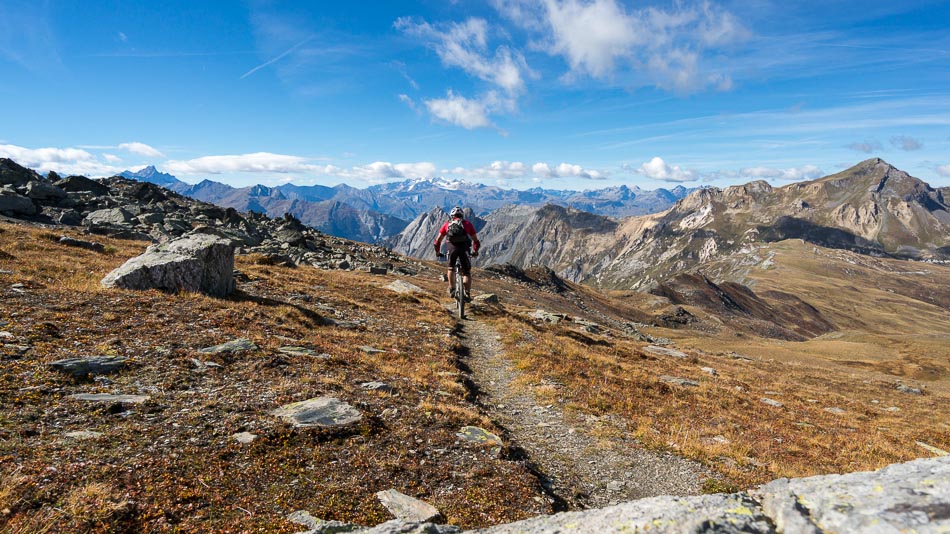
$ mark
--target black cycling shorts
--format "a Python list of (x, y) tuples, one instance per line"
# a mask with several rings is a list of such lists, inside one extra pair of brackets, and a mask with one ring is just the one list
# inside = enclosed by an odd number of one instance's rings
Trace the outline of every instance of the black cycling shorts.
[(456, 245), (450, 242), (447, 242), (448, 258), (448, 264), (451, 269), (455, 264), (456, 258), (460, 260), (462, 274), (466, 276), (470, 275), (471, 268), (471, 264), (468, 252), (470, 245)]

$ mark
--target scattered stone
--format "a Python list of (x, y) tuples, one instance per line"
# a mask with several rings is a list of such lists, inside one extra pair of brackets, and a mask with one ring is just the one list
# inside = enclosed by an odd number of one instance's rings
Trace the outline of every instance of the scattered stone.
[(441, 513), (434, 506), (404, 494), (394, 489), (391, 489), (383, 491), (377, 492), (376, 497), (385, 508), (397, 518), (406, 521), (411, 521), (426, 522), (433, 521), (440, 517)]
[(915, 441), (916, 445), (917, 445), (926, 450), (938, 456), (946, 456), (950, 455), (950, 452), (943, 450), (920, 441)]
[(108, 402), (127, 403), (138, 404), (146, 402), (151, 397), (142, 395), (121, 395), (103, 394), (77, 394), (69, 395), (69, 398), (82, 401), (97, 402)]
[(567, 319), (567, 315), (565, 314), (552, 313), (541, 309), (537, 309), (529, 315), (531, 318), (545, 322), (556, 324), (560, 323), (563, 320)]
[(144, 254), (130, 259), (124, 264), (107, 275), (101, 282), (103, 286), (142, 290), (155, 289), (172, 292), (185, 291), (198, 292), (218, 297), (225, 297), (233, 291), (234, 248), (229, 241), (215, 236), (203, 234), (194, 234), (159, 245), (150, 246)]
[(460, 438), (466, 441), (480, 445), (490, 446), (492, 456), (498, 457), (501, 452), (502, 441), (500, 437), (484, 429), (473, 426), (464, 426), (456, 435)]
[(110, 208), (108, 209), (97, 210), (88, 214), (85, 219), (87, 224), (98, 224), (121, 225), (131, 222), (134, 216), (128, 211), (122, 208)]
[(362, 417), (359, 411), (348, 404), (338, 399), (330, 397), (318, 397), (282, 406), (270, 413), (276, 416), (283, 418), (297, 427), (312, 427), (316, 426), (325, 427), (345, 426), (360, 421)]
[[(12, 339), (15, 337), (12, 333), (5, 331), (0, 331), (0, 339)], [(8, 323), (3, 322), (2, 326), (4, 326)]]
[(278, 348), (278, 352), (286, 355), (295, 356), (303, 356), (318, 357), (322, 356), (315, 351), (311, 349), (305, 347), (295, 346), (283, 346)]
[(117, 371), (124, 367), (128, 358), (115, 356), (98, 356), (90, 358), (71, 358), (59, 360), (49, 363), (50, 366), (57, 370), (71, 375), (78, 378), (87, 376), (91, 374), (109, 374)]
[(661, 381), (685, 387), (699, 387), (699, 382), (692, 380), (664, 375), (660, 377)]
[(473, 301), (484, 304), (495, 304), (499, 303), (499, 299), (497, 295), (493, 293), (485, 293), (473, 297)]
[(67, 192), (60, 188), (48, 183), (35, 180), (31, 180), (26, 187), (26, 195), (32, 199), (41, 200), (52, 200), (65, 198), (67, 196)]
[(340, 521), (329, 521), (313, 517), (308, 511), (302, 510), (298, 510), (288, 515), (287, 519), (292, 522), (304, 526), (310, 530), (299, 534), (334, 534), (361, 531), (366, 529), (363, 526), (339, 522)]
[(198, 350), (198, 352), (207, 354), (230, 353), (238, 353), (258, 350), (260, 348), (247, 338), (240, 338), (221, 344), (204, 348)]
[(647, 345), (643, 350), (653, 354), (667, 356), (684, 359), (688, 358), (688, 355), (680, 351), (664, 347), (653, 345)]
[(359, 347), (362, 352), (369, 354), (374, 354), (383, 353), (386, 351), (369, 346), (364, 346), (366, 345)]
[(27, 215), (31, 215), (35, 214), (37, 210), (32, 199), (19, 194), (0, 191), (0, 212), (6, 212), (14, 214)]
[(906, 385), (902, 383), (897, 383), (896, 388), (899, 391), (903, 393), (917, 395), (923, 395), (924, 393), (922, 389), (917, 388)]
[(79, 440), (95, 439), (100, 437), (104, 434), (98, 432), (86, 430), (80, 431), (74, 431), (65, 433), (64, 436), (68, 438)]
[(609, 492), (613, 492), (615, 493), (623, 490), (625, 485), (623, 482), (617, 481), (612, 481), (608, 483), (606, 487)]
[(212, 368), (221, 368), (222, 366), (214, 362), (208, 361), (203, 361), (196, 358), (192, 358), (191, 361), (195, 368), (195, 372), (202, 373)]
[(900, 408), (895, 406), (893, 406), (886, 408), (885, 411), (892, 412), (899, 412), (900, 410)]
[(100, 196), (108, 195), (110, 193), (109, 188), (100, 182), (88, 178), (83, 176), (70, 176), (54, 183), (55, 185), (68, 192), (80, 193), (81, 192), (87, 192), (93, 195)]
[(384, 267), (371, 267), (369, 268), (369, 272), (370, 274), (379, 275), (385, 275), (388, 273), (388, 269)]
[(257, 437), (257, 435), (249, 432), (240, 432), (232, 435), (231, 437), (238, 442), (242, 444), (248, 444), (253, 442)]
[(403, 294), (424, 293), (423, 289), (417, 286), (402, 280), (396, 280), (384, 287), (399, 294)]
[(718, 372), (713, 368), (709, 367), (702, 367), (699, 369), (703, 372), (712, 376), (717, 376)]
[(846, 413), (846, 411), (840, 408), (836, 407), (827, 407), (823, 409), (825, 410), (824, 411), (837, 415), (841, 415), (845, 413)]
[(360, 387), (365, 390), (381, 392), (389, 394), (393, 394), (395, 390), (392, 386), (383, 382), (375, 381), (368, 382), (362, 383), (361, 382)]
[(777, 407), (783, 407), (783, 403), (780, 402), (769, 398), (764, 397), (760, 399), (760, 401), (770, 406)]
[(66, 236), (61, 236), (57, 242), (63, 245), (80, 248), (97, 252), (105, 252), (105, 246), (101, 243), (82, 240), (77, 239)]

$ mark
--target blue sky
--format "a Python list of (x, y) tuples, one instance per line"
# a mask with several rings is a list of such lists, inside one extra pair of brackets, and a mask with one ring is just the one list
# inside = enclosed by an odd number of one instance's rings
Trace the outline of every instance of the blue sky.
[(950, 1), (784, 1), (632, 2), (620, 0), (528, 0), (384, 2), (200, 2), (172, 0), (162, 2), (1, 0), (0, 9), (0, 155), (44, 171), (102, 176), (151, 164), (190, 183), (206, 178), (235, 185), (295, 183), (368, 185), (407, 178), (441, 176), (508, 186), (586, 189), (625, 184), (651, 189), (677, 185), (728, 185), (763, 178), (777, 185), (831, 174), (870, 157), (880, 157), (937, 187), (950, 182)]

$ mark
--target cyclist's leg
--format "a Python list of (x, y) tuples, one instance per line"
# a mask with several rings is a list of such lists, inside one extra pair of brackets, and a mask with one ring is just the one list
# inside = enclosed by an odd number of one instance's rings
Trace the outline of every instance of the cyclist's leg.
[[(450, 286), (450, 294), (454, 296), (455, 286), (454, 268), (457, 260), (461, 260), (464, 256), (463, 252), (460, 248), (455, 246), (450, 243), (448, 246), (448, 262), (449, 266), (447, 274), (448, 276)], [(464, 259), (461, 264), (464, 266)]]
[(461, 269), (463, 276), (463, 284), (466, 296), (470, 295), (471, 287), (471, 261), (467, 251), (463, 250), (460, 255), (461, 265)]

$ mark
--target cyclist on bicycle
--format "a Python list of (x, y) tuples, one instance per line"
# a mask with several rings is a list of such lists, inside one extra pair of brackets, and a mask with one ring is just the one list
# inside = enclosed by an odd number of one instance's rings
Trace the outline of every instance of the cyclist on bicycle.
[(471, 263), (469, 257), (469, 249), (472, 249), (471, 256), (476, 257), (481, 244), (476, 235), (476, 231), (472, 223), (464, 218), (464, 213), (461, 207), (454, 207), (450, 213), (450, 219), (442, 226), (434, 243), (436, 253), (439, 258), (444, 258), (445, 254), (440, 251), (443, 239), (447, 239), (448, 263), (449, 296), (455, 297), (455, 281), (453, 275), (453, 268), (457, 258), (460, 262), (464, 288), (464, 297), (467, 301), (471, 300), (470, 294), (471, 288)]

